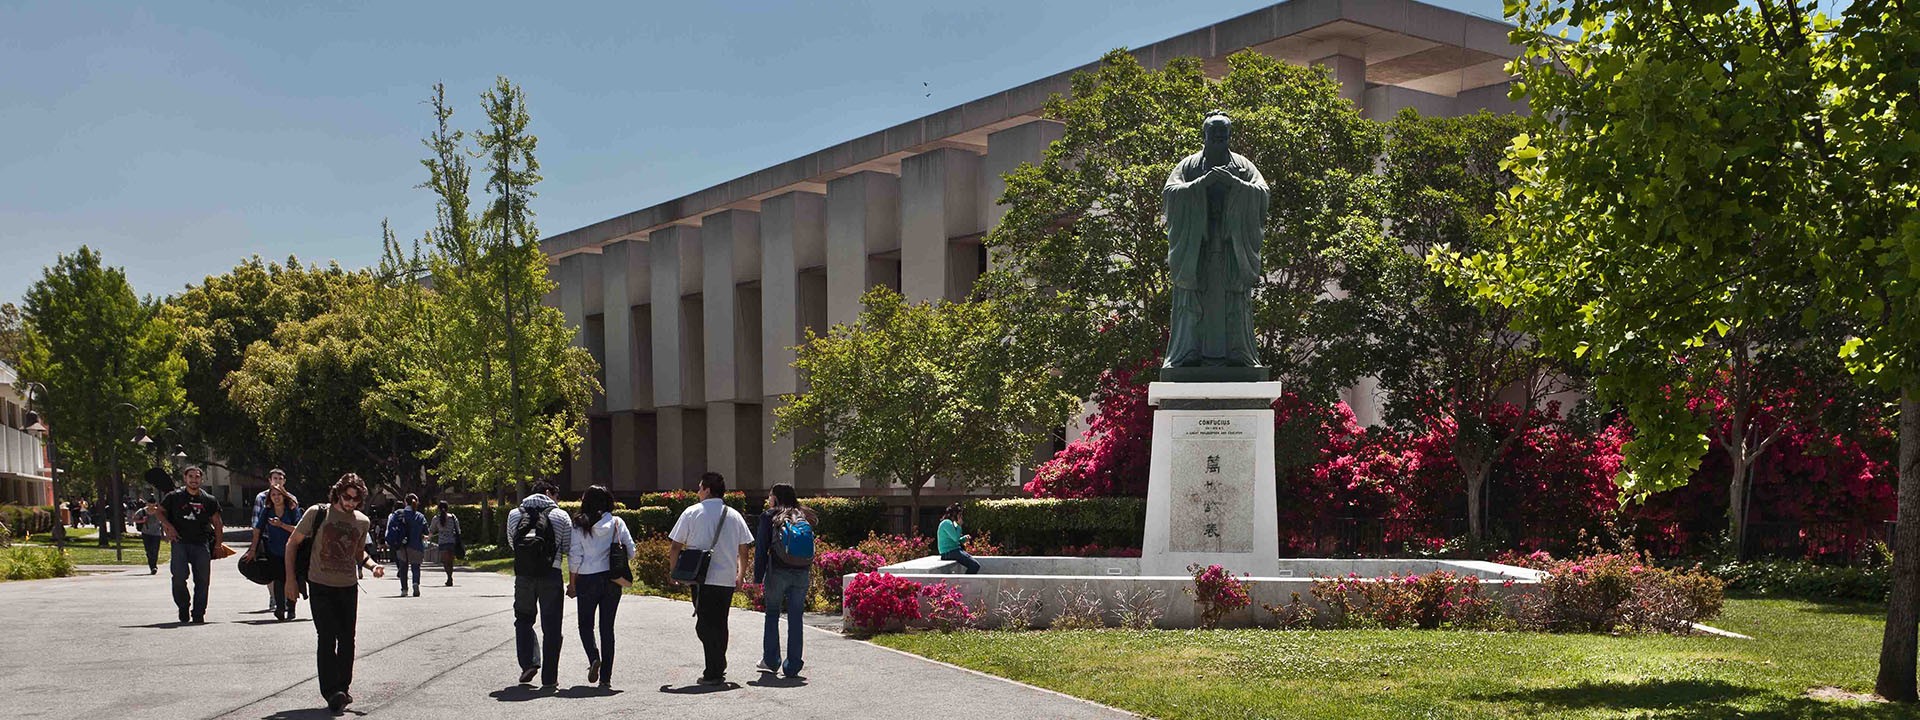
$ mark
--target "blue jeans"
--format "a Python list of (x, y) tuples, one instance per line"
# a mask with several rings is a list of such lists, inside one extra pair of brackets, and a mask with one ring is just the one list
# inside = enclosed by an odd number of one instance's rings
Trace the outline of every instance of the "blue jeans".
[[(797, 675), (804, 664), (802, 656), (803, 617), (811, 578), (809, 569), (769, 567), (765, 573), (764, 584), (765, 627), (762, 662), (768, 667), (780, 668), (788, 676)], [(779, 619), (783, 611), (788, 621), (787, 661), (782, 665), (778, 631)]]
[(941, 559), (949, 561), (958, 562), (966, 569), (966, 574), (977, 574), (981, 566), (973, 557), (963, 550), (954, 550), (940, 555)]
[[(191, 606), (191, 619), (198, 620), (204, 618), (207, 606), (210, 575), (211, 547), (205, 542), (176, 542), (172, 544), (170, 563), (173, 599), (182, 616), (187, 615)], [(193, 591), (190, 596), (187, 584), (189, 573), (193, 580)]]
[(396, 551), (397, 575), (400, 581), (402, 594), (406, 593), (409, 587), (409, 572), (411, 573), (412, 587), (416, 588), (420, 587), (421, 563), (415, 562), (408, 562), (405, 558), (409, 552), (419, 552), (402, 549)]
[[(564, 586), (560, 569), (554, 568), (545, 574), (536, 576), (516, 576), (513, 607), (515, 619), (517, 655), (521, 669), (541, 668), (542, 685), (558, 685), (558, 663), (562, 645), (562, 621)], [(537, 618), (540, 624), (540, 631), (537, 636), (533, 626)]]
[[(612, 582), (613, 574), (611, 571), (579, 575), (576, 579), (577, 619), (578, 629), (589, 664), (599, 664), (601, 683), (609, 682), (615, 651), (615, 619), (621, 596), (622, 587)], [(599, 643), (594, 640), (597, 623)]]

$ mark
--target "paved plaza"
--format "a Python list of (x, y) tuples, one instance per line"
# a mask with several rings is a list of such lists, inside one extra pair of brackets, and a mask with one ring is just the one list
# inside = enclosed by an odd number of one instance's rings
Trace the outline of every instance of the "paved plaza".
[[(462, 570), (453, 588), (439, 586), (445, 575), (429, 573), (422, 598), (400, 598), (393, 576), (362, 584), (352, 705), (345, 714), (430, 720), (438, 718), (554, 717), (793, 718), (1127, 718), (1130, 714), (855, 641), (820, 628), (807, 628), (805, 677), (789, 681), (756, 673), (763, 616), (736, 609), (730, 616), (729, 686), (717, 689), (693, 686), (701, 668), (689, 603), (644, 596), (627, 596), (619, 611), (617, 664), (611, 692), (589, 687), (571, 600), (567, 607), (560, 690), (546, 695), (518, 685), (510, 605), (513, 579), (507, 575)], [(278, 623), (266, 609), (266, 591), (242, 578), (229, 560), (216, 563), (207, 625), (178, 626), (166, 572), (150, 577), (145, 567), (62, 579), (0, 583), (0, 609), (10, 626), (0, 644), (0, 715), (11, 719), (44, 718), (268, 719), (329, 717), (317, 689), (314, 659), (315, 638), (304, 601), (297, 621)]]

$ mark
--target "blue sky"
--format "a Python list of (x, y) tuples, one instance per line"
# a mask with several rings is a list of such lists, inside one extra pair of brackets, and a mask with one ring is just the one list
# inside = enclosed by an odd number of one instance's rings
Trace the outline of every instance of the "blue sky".
[[(370, 3), (214, 3), (174, 1), (150, 5), (0, 1), (0, 258), (0, 301), (16, 301), (54, 258), (87, 243), (124, 268), (139, 293), (166, 295), (253, 255), (369, 265), (379, 257), (379, 222), (389, 218), (402, 239), (417, 237), (433, 220), (420, 160), (432, 118), (423, 102), (435, 82), (445, 82), (459, 128), (479, 126), (478, 94), (503, 74), (526, 89), (544, 177), (534, 207), (544, 236), (660, 202), (854, 137), (1095, 60), (1107, 49), (1139, 46), (1271, 4), (1273, 0), (1102, 0), (988, 1), (970, 6), (914, 0), (844, 2)], [(1442, 0), (1436, 4), (1498, 18), (1500, 0)]]

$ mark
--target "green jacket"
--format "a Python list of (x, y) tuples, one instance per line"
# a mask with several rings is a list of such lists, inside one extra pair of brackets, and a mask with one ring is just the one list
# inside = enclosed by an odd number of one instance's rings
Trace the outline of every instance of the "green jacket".
[(959, 525), (950, 519), (943, 519), (938, 527), (937, 536), (937, 551), (943, 555), (947, 553), (963, 549), (963, 545), (965, 538)]

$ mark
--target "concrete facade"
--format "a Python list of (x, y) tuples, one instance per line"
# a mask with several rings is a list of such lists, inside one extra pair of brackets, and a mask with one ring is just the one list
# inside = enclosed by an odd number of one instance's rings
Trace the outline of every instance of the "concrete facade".
[[(862, 293), (886, 285), (916, 300), (963, 300), (992, 260), (981, 249), (982, 238), (1003, 218), (1004, 174), (1040, 159), (1063, 127), (1040, 116), (1049, 95), (1069, 93), (1071, 76), (1089, 64), (869, 134), (687, 195), (545, 238), (559, 288), (550, 299), (579, 330), (575, 340), (602, 361), (604, 394), (592, 406), (586, 444), (563, 478), (571, 490), (599, 481), (622, 493), (692, 487), (701, 471), (715, 469), (747, 491), (786, 481), (816, 493), (891, 493), (872, 483), (835, 473), (831, 459), (790, 460), (797, 438), (773, 436), (779, 398), (807, 387), (791, 366), (794, 346), (812, 332), (857, 319)], [(1246, 49), (1327, 70), (1366, 117), (1385, 120), (1407, 106), (1436, 116), (1523, 109), (1506, 98), (1509, 80), (1502, 65), (1517, 54), (1500, 22), (1404, 0), (1290, 0), (1130, 51), (1152, 68), (1182, 55), (1200, 57), (1210, 73), (1225, 73), (1225, 56)], [(1372, 387), (1364, 382), (1345, 395), (1363, 421), (1379, 414)]]

